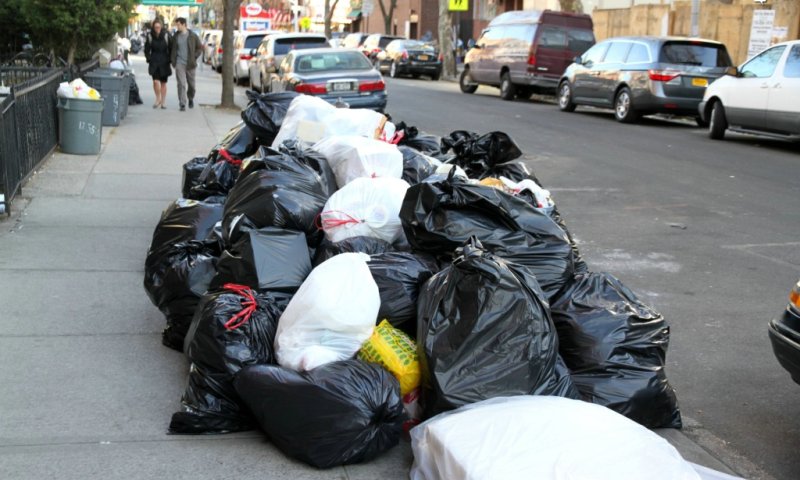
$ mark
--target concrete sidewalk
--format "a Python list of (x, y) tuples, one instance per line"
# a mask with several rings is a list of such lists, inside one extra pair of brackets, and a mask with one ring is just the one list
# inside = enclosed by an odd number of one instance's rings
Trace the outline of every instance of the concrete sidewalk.
[[(144, 105), (131, 107), (120, 127), (104, 129), (102, 150), (98, 156), (74, 156), (56, 153), (23, 189), (11, 220), (0, 221), (0, 386), (0, 479), (171, 479), (184, 478), (405, 479), (412, 460), (407, 442), (372, 463), (320, 471), (291, 460), (272, 447), (259, 432), (217, 436), (169, 436), (165, 433), (172, 413), (178, 409), (189, 366), (183, 355), (160, 345), (164, 319), (150, 303), (142, 287), (143, 265), (151, 234), (163, 208), (180, 195), (181, 165), (194, 156), (205, 155), (222, 135), (239, 121), (239, 113), (203, 106), (219, 103), (220, 77), (208, 68), (198, 72), (197, 108), (179, 113), (174, 78), (169, 81), (169, 110), (152, 110), (153, 94), (142, 57), (133, 57)], [(691, 461), (723, 471), (730, 471), (679, 431), (662, 433)], [(242, 88), (238, 88), (237, 102), (243, 107)]]

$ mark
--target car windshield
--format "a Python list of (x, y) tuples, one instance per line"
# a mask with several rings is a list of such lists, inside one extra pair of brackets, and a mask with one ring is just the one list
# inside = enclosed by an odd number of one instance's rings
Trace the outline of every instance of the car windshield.
[(244, 45), (244, 49), (253, 49), (258, 47), (265, 35), (253, 35), (245, 38)]
[(296, 59), (295, 70), (298, 73), (314, 73), (330, 71), (347, 70), (369, 70), (374, 68), (364, 55), (358, 52), (349, 52), (334, 51), (314, 54), (305, 54), (300, 56)]
[(724, 46), (715, 44), (704, 44), (697, 42), (668, 42), (663, 45), (661, 49), (659, 62), (665, 63), (709, 67), (728, 67), (732, 65), (730, 58)]
[(274, 53), (276, 55), (285, 55), (294, 50), (326, 47), (328, 46), (327, 39), (320, 37), (319, 38), (313, 37), (297, 37), (293, 38), (286, 38), (275, 40)]
[(406, 49), (427, 50), (433, 50), (434, 48), (432, 45), (421, 41), (415, 41), (407, 41), (402, 44)]

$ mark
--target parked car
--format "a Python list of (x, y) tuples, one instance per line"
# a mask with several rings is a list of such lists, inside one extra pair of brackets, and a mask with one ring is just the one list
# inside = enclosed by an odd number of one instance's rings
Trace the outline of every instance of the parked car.
[(383, 112), (386, 106), (387, 94), (382, 76), (363, 54), (356, 50), (345, 49), (321, 48), (317, 49), (291, 51), (282, 61), (277, 72), (271, 75), (271, 91), (292, 91), (317, 96), (333, 104), (341, 101), (348, 104), (351, 108), (367, 108)]
[(662, 113), (695, 117), (699, 125), (704, 125), (703, 120), (697, 116), (697, 108), (708, 85), (716, 79), (722, 76), (732, 64), (726, 48), (722, 43), (709, 40), (672, 37), (617, 37), (600, 42), (578, 58), (568, 68), (560, 81), (558, 93), (559, 108), (563, 111), (572, 112), (579, 104), (613, 108), (617, 121), (628, 123), (635, 122), (643, 115)]
[(244, 31), (238, 35), (234, 44), (235, 53), (234, 70), (234, 83), (239, 84), (249, 79), (249, 68), (250, 62), (253, 57), (253, 50), (258, 48), (265, 36), (275, 33), (274, 31)]
[(790, 293), (788, 305), (781, 315), (769, 323), (768, 331), (774, 354), (781, 365), (788, 371), (795, 382), (800, 384), (800, 282), (799, 280)]
[(362, 45), (368, 36), (368, 34), (359, 32), (357, 33), (352, 33), (346, 36), (343, 41), (341, 45), (342, 48), (351, 49), (359, 49)]
[(505, 101), (517, 98), (528, 98), (535, 92), (548, 92), (555, 91), (562, 74), (575, 56), (582, 54), (595, 43), (592, 20), (589, 15), (566, 13), (547, 10), (509, 11), (496, 17), (482, 33), (473, 47), (467, 53), (463, 72), (460, 77), (460, 88), (463, 93), (474, 93), (480, 84), (500, 87), (500, 95)]
[(331, 48), (339, 48), (343, 46), (344, 40), (348, 33), (344, 32), (332, 32), (331, 37), (328, 42)]
[(264, 38), (257, 48), (250, 52), (252, 59), (249, 66), (250, 87), (262, 92), (269, 91), (271, 75), (277, 71), (277, 67), (289, 52), (296, 50), (328, 47), (327, 38), (321, 34), (299, 33), (283, 33), (270, 35)]
[(726, 130), (755, 133), (796, 141), (800, 141), (800, 41), (790, 41), (772, 46), (746, 62), (737, 69), (731, 69), (728, 75), (721, 77), (708, 87), (699, 108), (699, 113), (709, 124), (709, 136), (713, 139), (723, 139)]
[(434, 82), (440, 78), (442, 69), (442, 57), (433, 45), (422, 41), (401, 39), (390, 42), (386, 47), (384, 52), (378, 53), (373, 63), (381, 71), (388, 67), (390, 77), (395, 78), (401, 75), (410, 75), (416, 79), (421, 75), (429, 75)]
[(202, 38), (203, 44), (202, 61), (207, 64), (210, 64), (212, 58), (215, 53), (216, 47), (221, 40), (222, 30), (207, 30), (203, 32)]
[[(211, 58), (211, 66), (217, 73), (221, 73), (222, 69), (222, 57), (223, 53), (222, 42), (222, 33), (220, 33), (215, 44), (215, 52)], [(236, 45), (237, 40), (240, 34), (240, 31), (233, 31), (233, 44)]]
[(395, 40), (405, 39), (404, 37), (396, 36), (392, 36), (381, 34), (370, 34), (364, 41), (360, 48), (360, 49), (370, 60), (374, 62), (379, 54), (383, 52), (388, 44)]

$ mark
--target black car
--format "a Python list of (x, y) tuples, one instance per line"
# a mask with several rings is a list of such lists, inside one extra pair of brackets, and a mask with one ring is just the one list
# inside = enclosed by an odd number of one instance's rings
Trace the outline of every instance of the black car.
[(780, 317), (772, 320), (769, 324), (769, 337), (776, 357), (781, 365), (788, 371), (795, 382), (800, 384), (800, 280), (790, 293), (788, 305)]
[(346, 103), (352, 108), (367, 108), (383, 112), (387, 103), (387, 96), (382, 76), (362, 53), (356, 50), (325, 48), (292, 51), (283, 59), (277, 72), (271, 75), (271, 92), (292, 91), (317, 96), (333, 104), (340, 102)]
[(390, 43), (396, 40), (401, 40), (405, 38), (403, 37), (386, 35), (382, 34), (372, 34), (367, 37), (359, 48), (365, 56), (367, 56), (370, 60), (374, 62), (379, 54), (383, 52)]
[(659, 113), (693, 116), (702, 127), (706, 124), (698, 115), (698, 107), (709, 84), (726, 73), (732, 62), (724, 45), (716, 41), (692, 38), (672, 37), (616, 37), (599, 42), (574, 61), (564, 73), (558, 86), (558, 98), (560, 110), (569, 112), (579, 105), (613, 108), (617, 120), (624, 123), (634, 122), (644, 115)]
[(433, 45), (417, 40), (402, 39), (393, 41), (387, 45), (385, 51), (377, 55), (375, 62), (376, 66), (382, 71), (387, 68), (391, 77), (395, 78), (401, 75), (410, 75), (415, 78), (425, 74), (435, 81), (440, 78), (442, 69), (442, 59), (439, 53)]

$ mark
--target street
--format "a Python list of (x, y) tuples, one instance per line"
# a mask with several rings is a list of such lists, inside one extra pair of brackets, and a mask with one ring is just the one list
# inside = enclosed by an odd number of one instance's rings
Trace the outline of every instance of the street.
[(528, 156), (528, 165), (551, 191), (591, 268), (613, 273), (665, 315), (672, 328), (667, 374), (681, 401), (686, 433), (723, 460), (756, 479), (763, 474), (748, 470), (748, 460), (776, 478), (798, 478), (800, 458), (796, 453), (800, 438), (800, 388), (776, 362), (767, 335), (767, 321), (785, 308), (789, 290), (800, 275), (800, 213), (796, 208), (800, 192), (800, 146), (730, 133), (724, 142), (713, 141), (692, 122), (647, 118), (637, 125), (618, 124), (609, 111), (580, 108), (574, 113), (561, 113), (554, 104), (531, 101), (502, 102), (495, 89), (480, 87), (474, 96), (461, 93), (456, 83), (387, 78), (389, 97), (388, 114), (428, 132), (443, 135), (459, 128), (483, 133), (497, 129), (513, 136)]

